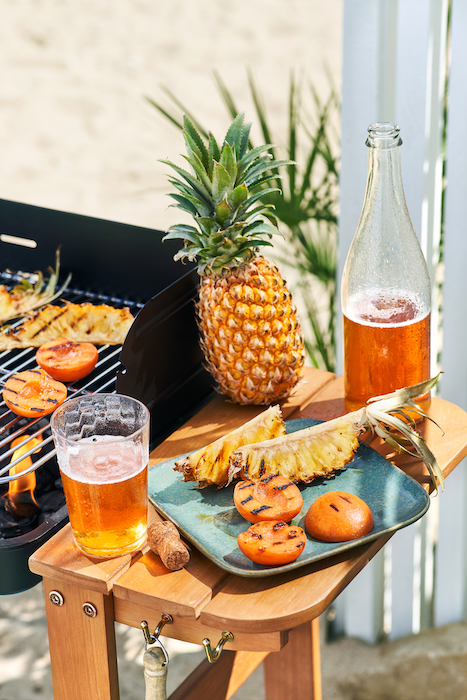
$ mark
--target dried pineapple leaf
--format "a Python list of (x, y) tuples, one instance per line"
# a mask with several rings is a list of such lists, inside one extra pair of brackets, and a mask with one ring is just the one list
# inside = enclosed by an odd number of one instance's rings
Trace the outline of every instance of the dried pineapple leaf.
[(391, 446), (403, 452), (410, 453), (404, 446), (398, 435), (390, 432), (383, 425), (388, 425), (401, 433), (404, 438), (412, 445), (416, 452), (423, 461), (428, 470), (435, 488), (438, 492), (438, 482), (443, 490), (445, 485), (443, 473), (435, 457), (426, 444), (422, 437), (408, 424), (403, 420), (389, 412), (391, 409), (387, 407), (387, 401), (383, 399), (382, 401), (367, 405), (366, 412), (370, 427)]
[[(63, 284), (56, 290), (60, 269), (60, 246), (56, 251), (56, 261), (55, 270), (49, 267), (49, 278), (45, 287), (44, 276), (40, 270), (35, 273), (36, 280), (33, 283), (30, 278), (24, 280), (11, 290), (11, 292), (4, 291), (3, 304), (0, 308), (0, 323), (3, 324), (7, 321), (25, 316), (40, 307), (51, 302), (60, 296), (69, 283), (71, 278), (71, 272), (68, 276)], [(5, 330), (4, 326), (0, 331), (2, 334)]]
[[(370, 398), (367, 403), (367, 405), (377, 402), (394, 400), (394, 405), (400, 407), (404, 405), (413, 405), (410, 402), (428, 392), (437, 384), (441, 373), (438, 373), (435, 377), (415, 385), (399, 389), (394, 392)], [(423, 412), (416, 406), (421, 414)]]

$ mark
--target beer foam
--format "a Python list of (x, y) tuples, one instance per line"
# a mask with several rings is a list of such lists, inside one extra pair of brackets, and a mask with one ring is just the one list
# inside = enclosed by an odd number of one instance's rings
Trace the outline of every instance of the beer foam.
[(78, 441), (69, 447), (67, 464), (60, 463), (60, 468), (69, 477), (77, 481), (94, 484), (113, 483), (123, 481), (134, 476), (142, 471), (147, 466), (148, 456), (144, 457), (141, 443), (123, 439), (119, 436), (103, 435), (85, 438)]

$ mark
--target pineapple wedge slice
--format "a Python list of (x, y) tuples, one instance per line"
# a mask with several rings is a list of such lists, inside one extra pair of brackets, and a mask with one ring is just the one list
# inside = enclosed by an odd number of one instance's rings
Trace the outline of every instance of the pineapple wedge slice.
[(231, 454), (239, 447), (256, 442), (268, 440), (285, 434), (285, 425), (282, 418), (280, 407), (276, 405), (269, 408), (243, 425), (217, 440), (175, 463), (174, 469), (183, 473), (185, 481), (198, 481), (201, 488), (213, 484), (220, 487), (225, 485), (228, 481), (229, 459)]
[(229, 477), (234, 478), (240, 476), (245, 479), (257, 480), (267, 474), (278, 474), (293, 482), (307, 482), (317, 477), (329, 475), (345, 466), (353, 457), (359, 443), (358, 437), (364, 430), (357, 420), (351, 422), (344, 416), (291, 434), (264, 442), (244, 446), (236, 450), (231, 456), (231, 467)]
[(105, 304), (95, 305), (89, 302), (78, 304), (66, 302), (64, 306), (57, 306), (49, 304), (36, 311), (28, 318), (18, 325), (0, 332), (0, 351), (31, 347), (39, 347), (46, 342), (61, 337), (76, 342), (87, 342), (95, 344), (122, 344), (134, 319), (128, 308), (118, 309)]
[(229, 480), (240, 477), (254, 481), (269, 473), (279, 474), (294, 482), (308, 482), (319, 476), (325, 476), (342, 469), (351, 460), (358, 445), (359, 435), (370, 429), (397, 450), (416, 455), (425, 462), (436, 490), (439, 483), (444, 489), (444, 478), (438, 463), (422, 438), (414, 429), (414, 422), (407, 411), (427, 417), (413, 400), (429, 391), (437, 382), (439, 376), (411, 387), (401, 389), (390, 394), (370, 399), (364, 408), (327, 422), (278, 438), (238, 448), (230, 457)]

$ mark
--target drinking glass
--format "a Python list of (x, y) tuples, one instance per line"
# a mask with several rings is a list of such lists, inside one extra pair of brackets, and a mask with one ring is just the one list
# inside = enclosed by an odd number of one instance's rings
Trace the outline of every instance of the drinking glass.
[(122, 555), (138, 549), (146, 540), (148, 499), (147, 490), (147, 475), (149, 456), (149, 411), (141, 402), (127, 396), (116, 394), (94, 394), (71, 399), (56, 410), (50, 420), (73, 534), (77, 547), (86, 554), (98, 557), (113, 557)]

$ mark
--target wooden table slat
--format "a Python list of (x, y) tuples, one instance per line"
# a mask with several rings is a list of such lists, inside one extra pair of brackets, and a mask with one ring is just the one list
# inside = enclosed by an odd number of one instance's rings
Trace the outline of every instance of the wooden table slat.
[(191, 552), (190, 561), (186, 567), (178, 571), (171, 572), (163, 565), (159, 557), (151, 552), (147, 553), (141, 558), (113, 584), (113, 592), (115, 597), (140, 604), (150, 610), (155, 609), (185, 618), (195, 620), (204, 606), (211, 600), (214, 591), (216, 591), (230, 575), (215, 565), (193, 548)]
[[(163, 626), (162, 635), (168, 637), (200, 645), (205, 638), (209, 639), (213, 648), (217, 645), (224, 630), (232, 632), (231, 625), (217, 627), (201, 624), (199, 618), (195, 619), (186, 618), (179, 614), (170, 604), (163, 601), (158, 600), (146, 606), (147, 598), (142, 598), (137, 602), (131, 602), (113, 595), (115, 621), (136, 628), (140, 628), (142, 620), (147, 621), (151, 633), (155, 630), (160, 621), (162, 613), (172, 613), (174, 623)], [(264, 652), (279, 651), (287, 643), (288, 637), (287, 631), (261, 632), (257, 630), (245, 633), (235, 630), (233, 642), (228, 642), (226, 649)]]
[(71, 530), (71, 526), (67, 524), (55, 535), (38, 549), (29, 559), (29, 567), (31, 571), (45, 578), (52, 578), (62, 581), (84, 586), (94, 591), (106, 594), (111, 590), (114, 580), (122, 573), (130, 568), (132, 562), (141, 556), (141, 551), (113, 559), (97, 561), (87, 557), (78, 550), (74, 543)]
[(351, 556), (347, 552), (288, 573), (264, 578), (250, 579), (235, 577), (230, 580), (203, 609), (200, 616), (200, 623), (217, 627), (230, 626), (234, 634), (236, 630), (251, 634), (255, 630), (263, 633), (291, 629), (320, 615), (355, 576), (384, 545), (390, 537), (382, 537), (368, 545), (356, 548)]

